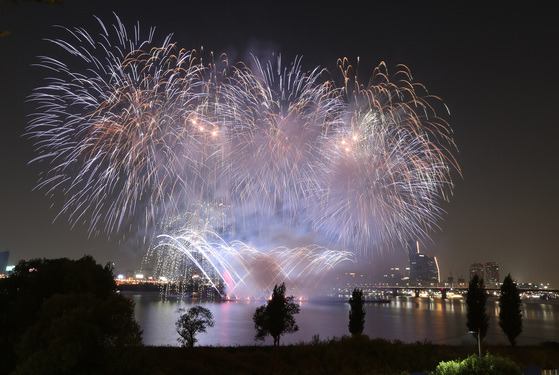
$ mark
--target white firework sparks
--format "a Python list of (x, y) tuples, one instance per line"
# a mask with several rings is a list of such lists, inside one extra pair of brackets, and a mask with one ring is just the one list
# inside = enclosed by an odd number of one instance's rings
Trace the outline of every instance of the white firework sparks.
[[(155, 44), (153, 28), (144, 39), (137, 24), (130, 34), (118, 18), (111, 29), (99, 21), (101, 32), (94, 37), (81, 28), (67, 29), (70, 38), (50, 40), (68, 54), (68, 61), (42, 57), (39, 65), (48, 69), (53, 76), (29, 98), (38, 105), (26, 132), (35, 145), (38, 156), (32, 161), (48, 166), (37, 185), (49, 195), (65, 198), (59, 214), (67, 216), (72, 224), (84, 223), (93, 236), (101, 232), (120, 235), (136, 231), (158, 235), (178, 216), (196, 214), (198, 219), (210, 223), (217, 211), (199, 208), (220, 206), (221, 225), (207, 227), (193, 226), (191, 218), (177, 225), (181, 230), (167, 232), (154, 243), (160, 254), (181, 254), (196, 263), (193, 252), (202, 255), (212, 272), (226, 272), (232, 280), (223, 280), (233, 290), (247, 285), (247, 279), (264, 291), (274, 282), (286, 277), (306, 288), (318, 278), (318, 272), (350, 257), (344, 252), (332, 252), (317, 245), (296, 247), (268, 246), (265, 252), (234, 241), (250, 231), (264, 237), (279, 226), (295, 232), (302, 228), (328, 247), (340, 247), (363, 253), (412, 238), (429, 238), (442, 214), (441, 202), (449, 199), (453, 188), (451, 173), (460, 169), (452, 156), (455, 150), (449, 125), (436, 115), (433, 105), (442, 101), (425, 93), (424, 86), (413, 82), (406, 67), (397, 67), (396, 79), (390, 77), (384, 64), (379, 65), (366, 85), (361, 84), (345, 58), (339, 62), (344, 82), (340, 86), (318, 67), (305, 72), (300, 57), (285, 68), (280, 57), (264, 63), (255, 58), (253, 71), (241, 62), (230, 66), (226, 56), (204, 59), (196, 51), (179, 49), (169, 36)], [(256, 282), (254, 263), (265, 262), (271, 266), (268, 282)], [(211, 241), (227, 232), (227, 241)]]

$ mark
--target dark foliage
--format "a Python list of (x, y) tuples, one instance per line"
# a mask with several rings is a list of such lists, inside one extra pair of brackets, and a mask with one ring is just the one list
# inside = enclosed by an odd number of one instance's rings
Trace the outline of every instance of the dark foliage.
[(350, 307), (349, 316), (349, 325), (348, 323), (349, 332), (353, 335), (361, 335), (364, 329), (365, 317), (365, 310), (362, 290), (356, 288), (353, 290), (352, 295), (349, 300)]
[(85, 256), (79, 260), (59, 259), (36, 259), (19, 263), (9, 278), (0, 280), (0, 351), (6, 360), (0, 361), (0, 374), (8, 374), (17, 367), (17, 374), (37, 373), (39, 366), (42, 374), (89, 373), (103, 362), (108, 363), (111, 356), (120, 355), (141, 344), (141, 332), (133, 317), (133, 305), (128, 299), (116, 294), (116, 287), (111, 267), (98, 265), (91, 256)]
[(253, 321), (257, 332), (255, 338), (257, 340), (264, 340), (267, 335), (273, 336), (274, 346), (279, 346), (280, 342), (280, 337), (285, 334), (296, 332), (299, 328), (295, 321), (294, 315), (300, 313), (300, 306), (293, 302), (294, 296), (285, 297), (286, 288), (284, 282), (280, 286), (275, 285), (271, 299), (264, 305), (257, 308), (253, 316)]
[(512, 346), (516, 346), (516, 339), (522, 331), (522, 305), (520, 297), (520, 294), (516, 285), (509, 274), (505, 278), (501, 287), (499, 302), (499, 325), (507, 337)]
[(176, 323), (177, 332), (181, 337), (177, 340), (185, 347), (193, 347), (197, 341), (196, 334), (206, 332), (207, 327), (213, 327), (215, 323), (213, 319), (213, 314), (208, 309), (198, 305), (191, 308), (186, 312), (184, 308), (179, 308), (177, 311), (180, 315)]
[[(310, 343), (282, 346), (275, 348), (267, 346), (207, 347), (194, 347), (185, 353), (185, 349), (177, 347), (144, 347), (145, 355), (150, 362), (150, 366), (156, 370), (155, 375), (186, 373), (200, 375), (227, 374), (278, 374), (321, 375), (327, 374), (338, 375), (369, 374), (398, 375), (433, 371), (441, 361), (464, 360), (476, 350), (472, 345), (443, 345), (426, 342), (407, 343), (370, 338), (364, 335), (321, 340), (317, 338)], [(523, 346), (514, 348), (508, 346), (487, 346), (489, 352), (494, 356), (509, 358), (522, 368), (537, 365), (543, 368), (559, 368), (559, 347), (551, 345)]]
[(470, 281), (466, 297), (467, 311), (467, 326), (470, 331), (474, 332), (474, 336), (480, 335), (479, 339), (481, 342), (487, 333), (489, 322), (489, 317), (486, 311), (486, 302), (488, 297), (483, 279), (479, 279), (478, 275), (474, 275), (471, 281)]
[(16, 347), (16, 351), (19, 361), (14, 375), (33, 374), (85, 374), (94, 373), (113, 374), (132, 373), (132, 369), (138, 370), (137, 360), (134, 349), (141, 345), (141, 335), (139, 327), (133, 318), (133, 305), (121, 296), (114, 294), (104, 299), (100, 299), (93, 294), (55, 294), (43, 303), (37, 322), (27, 329)]

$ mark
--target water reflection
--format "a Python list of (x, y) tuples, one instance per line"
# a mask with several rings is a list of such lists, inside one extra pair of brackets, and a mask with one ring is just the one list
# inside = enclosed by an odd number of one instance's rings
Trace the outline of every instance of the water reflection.
[[(467, 333), (466, 320), (467, 304), (462, 300), (422, 299), (406, 297), (397, 297), (389, 304), (366, 304), (365, 334), (371, 337), (379, 337), (391, 340), (397, 339), (407, 342), (428, 340), (435, 343), (450, 344), (475, 343), (475, 339)], [(233, 345), (253, 345), (255, 332), (252, 320), (253, 313), (263, 302), (237, 301), (233, 302), (202, 302), (203, 306), (209, 309), (214, 314), (216, 325), (204, 334), (199, 335), (199, 345), (228, 346)], [(178, 317), (176, 310), (180, 307), (188, 308), (193, 305), (190, 301), (176, 300), (161, 300), (157, 294), (144, 293), (128, 295), (135, 303), (136, 318), (144, 332), (144, 342), (148, 345), (178, 345), (175, 323)], [(300, 328), (298, 333), (282, 337), (282, 343), (296, 343), (302, 341), (311, 341), (313, 335), (319, 334), (323, 339), (348, 335), (348, 320), (349, 304), (342, 302), (300, 301), (301, 313), (295, 317)], [(559, 316), (559, 304), (552, 301), (530, 301), (523, 304), (524, 330), (518, 340), (518, 345), (533, 344), (543, 341), (556, 341), (559, 337), (559, 326), (554, 319)], [(494, 344), (508, 342), (498, 325), (498, 301), (490, 300), (487, 307), (490, 318), (490, 325), (485, 341)]]

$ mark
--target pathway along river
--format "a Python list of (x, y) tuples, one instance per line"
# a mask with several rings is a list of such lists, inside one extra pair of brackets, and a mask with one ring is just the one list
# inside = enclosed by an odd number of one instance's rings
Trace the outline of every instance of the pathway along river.
[[(175, 331), (176, 311), (178, 307), (189, 308), (199, 303), (212, 311), (216, 324), (205, 333), (198, 335), (198, 345), (207, 346), (223, 346), (254, 345), (255, 331), (252, 320), (253, 312), (264, 302), (205, 302), (171, 299), (164, 300), (156, 293), (145, 292), (141, 293), (126, 292), (125, 294), (135, 303), (135, 316), (143, 331), (144, 344), (152, 346), (178, 346), (176, 329)], [(475, 344), (475, 339), (467, 333), (466, 320), (466, 303), (462, 300), (423, 299), (404, 297), (397, 297), (389, 304), (366, 304), (366, 318), (364, 334), (373, 337), (410, 342), (427, 340), (437, 344)], [(348, 335), (348, 320), (349, 304), (342, 302), (329, 302), (310, 301), (301, 303), (301, 312), (296, 316), (299, 332), (281, 337), (281, 344), (287, 344), (311, 341), (314, 335), (319, 335), (323, 339)], [(546, 341), (559, 341), (559, 300), (523, 300), (523, 332), (517, 340), (518, 345), (531, 345)], [(489, 330), (484, 342), (492, 344), (509, 343), (498, 325), (498, 301), (488, 300), (487, 310), (491, 317)], [(269, 338), (264, 344), (272, 345)]]

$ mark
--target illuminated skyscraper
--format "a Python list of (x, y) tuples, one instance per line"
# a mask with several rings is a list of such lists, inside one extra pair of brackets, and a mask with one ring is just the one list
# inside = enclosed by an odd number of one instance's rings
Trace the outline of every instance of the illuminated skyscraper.
[(473, 277), (473, 276), (477, 274), (479, 278), (484, 279), (485, 279), (485, 275), (484, 272), (485, 268), (483, 263), (472, 263), (470, 266), (470, 281)]
[(440, 282), (439, 269), (436, 257), (432, 257), (419, 253), (419, 241), (408, 241), (407, 245), (407, 249), (410, 265), (410, 277), (409, 275), (410, 282), (423, 285), (429, 284), (427, 285), (437, 284)]
[(0, 274), (5, 274), (6, 272), (6, 268), (8, 265), (9, 258), (10, 252), (8, 251), (3, 251), (5, 252), (0, 252)]
[(499, 267), (497, 263), (495, 262), (486, 262), (485, 265), (485, 273), (486, 283), (498, 283), (500, 282), (499, 271)]

